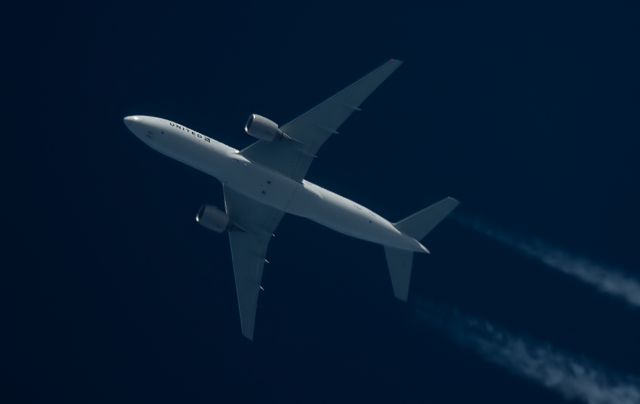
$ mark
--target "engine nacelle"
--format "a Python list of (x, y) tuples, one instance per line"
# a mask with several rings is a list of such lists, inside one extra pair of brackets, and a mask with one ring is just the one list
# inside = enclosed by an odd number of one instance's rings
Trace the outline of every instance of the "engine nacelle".
[(247, 121), (245, 128), (245, 132), (249, 135), (255, 138), (267, 141), (272, 141), (286, 136), (283, 131), (279, 128), (277, 124), (269, 119), (257, 114), (252, 114)]
[(199, 210), (196, 216), (196, 222), (208, 229), (220, 233), (225, 232), (230, 226), (230, 220), (227, 214), (216, 207), (204, 204)]

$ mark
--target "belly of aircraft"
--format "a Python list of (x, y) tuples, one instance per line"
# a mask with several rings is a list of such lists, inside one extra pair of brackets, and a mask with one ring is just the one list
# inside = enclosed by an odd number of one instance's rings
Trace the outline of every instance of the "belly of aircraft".
[(338, 232), (357, 238), (393, 247), (410, 249), (407, 238), (399, 232), (385, 219), (364, 207), (350, 200), (307, 181), (300, 183), (282, 175), (257, 165), (240, 160), (233, 163), (233, 169), (225, 185), (246, 196), (259, 202), (290, 214), (306, 218)]
[(304, 181), (292, 197), (287, 209), (288, 213), (307, 218), (336, 231), (356, 238), (384, 245), (407, 249), (411, 248), (406, 237), (398, 231), (385, 219), (364, 207), (348, 199), (308, 182)]
[(287, 208), (292, 197), (302, 184), (280, 174), (251, 163), (241, 160), (232, 161), (230, 169), (230, 173), (225, 181), (225, 185), (238, 192), (256, 201), (282, 211), (287, 212)]

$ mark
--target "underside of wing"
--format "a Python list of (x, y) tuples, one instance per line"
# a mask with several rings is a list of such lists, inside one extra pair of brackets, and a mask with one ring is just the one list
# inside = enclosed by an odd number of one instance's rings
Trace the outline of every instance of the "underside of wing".
[(266, 251), (267, 241), (260, 239), (249, 233), (245, 233), (241, 231), (233, 231), (229, 233), (233, 264), (238, 307), (240, 318), (242, 335), (251, 340), (253, 339), (255, 320), (258, 300), (262, 279), (263, 269)]
[(369, 95), (399, 67), (402, 62), (392, 59), (311, 109), (281, 127), (288, 138), (283, 138), (272, 141), (259, 140), (243, 150), (242, 154), (249, 159), (281, 173), (291, 178), (299, 181), (304, 178), (313, 159), (321, 146), (348, 118), (355, 111), (359, 110), (360, 106)]
[(225, 187), (224, 192), (226, 210), (234, 226), (229, 233), (238, 306), (242, 333), (249, 341), (253, 339), (255, 321), (258, 299), (261, 287), (263, 269), (265, 262), (268, 245), (274, 230), (281, 220), (284, 213), (246, 197), (229, 188)]

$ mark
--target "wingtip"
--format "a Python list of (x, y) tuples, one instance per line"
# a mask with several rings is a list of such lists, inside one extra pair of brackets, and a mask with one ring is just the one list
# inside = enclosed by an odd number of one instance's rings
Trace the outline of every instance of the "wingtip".
[(399, 301), (404, 302), (402, 303), (407, 303), (408, 301), (408, 296), (401, 295), (395, 294), (394, 293), (394, 297)]
[(392, 63), (398, 65), (398, 66), (404, 63), (403, 61), (398, 59), (392, 58), (389, 61), (389, 63)]
[(244, 339), (250, 343), (254, 342), (253, 341), (253, 335), (251, 334), (252, 335), (244, 334), (243, 332), (243, 335)]
[(450, 202), (454, 204), (454, 206), (458, 206), (460, 203), (460, 201), (455, 198), (454, 198), (450, 196), (446, 198), (450, 201)]

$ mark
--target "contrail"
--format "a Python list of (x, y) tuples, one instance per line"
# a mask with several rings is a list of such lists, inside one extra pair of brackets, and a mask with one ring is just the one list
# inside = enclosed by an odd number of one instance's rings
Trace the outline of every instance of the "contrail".
[(497, 327), (488, 322), (463, 315), (458, 312), (439, 307), (422, 301), (417, 311), (419, 316), (433, 327), (445, 332), (458, 344), (474, 351), (487, 361), (503, 367), (512, 372), (537, 382), (548, 388), (558, 392), (568, 399), (579, 399), (589, 404), (640, 404), (640, 383), (631, 377), (612, 374), (584, 359), (573, 357), (549, 346), (524, 337), (519, 337)]
[(622, 299), (631, 305), (640, 308), (640, 281), (626, 274), (619, 270), (608, 268), (593, 262), (584, 257), (577, 256), (550, 245), (536, 238), (527, 237), (510, 232), (477, 219), (466, 216), (458, 215), (454, 217), (458, 222), (469, 227), (479, 233), (486, 236), (527, 256), (543, 263), (548, 266), (580, 280), (585, 283), (593, 286), (602, 292)]

